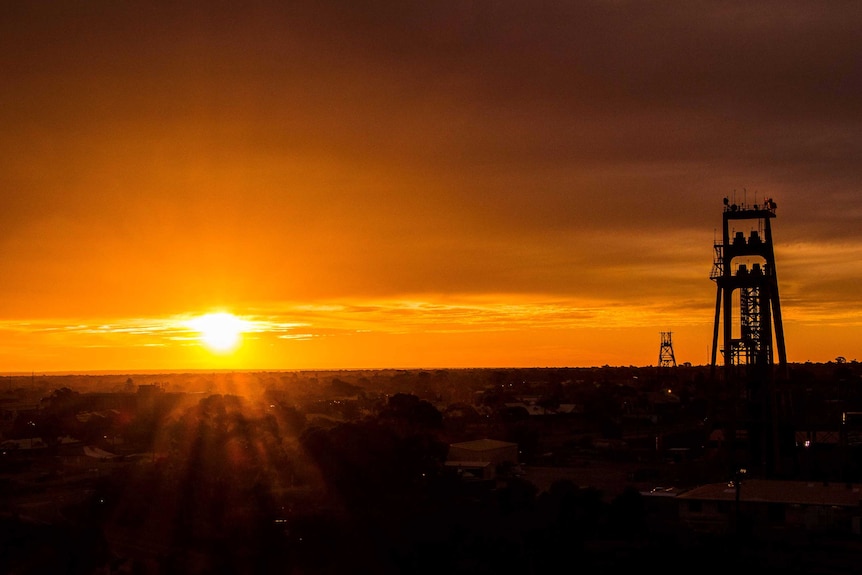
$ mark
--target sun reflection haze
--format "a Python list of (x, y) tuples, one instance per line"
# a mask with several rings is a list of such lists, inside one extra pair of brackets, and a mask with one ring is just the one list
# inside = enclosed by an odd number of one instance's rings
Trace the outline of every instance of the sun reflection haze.
[(240, 343), (242, 333), (247, 329), (245, 321), (228, 312), (217, 312), (203, 315), (188, 321), (187, 326), (200, 333), (200, 339), (211, 350), (222, 353), (229, 352), (235, 349)]

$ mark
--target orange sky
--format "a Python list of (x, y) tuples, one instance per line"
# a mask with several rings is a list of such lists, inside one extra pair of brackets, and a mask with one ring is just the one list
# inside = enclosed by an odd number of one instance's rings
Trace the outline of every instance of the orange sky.
[[(855, 3), (767, 2), (374, 2), (12, 2), (0, 3), (0, 190), (0, 372), (128, 370), (649, 365), (657, 363), (661, 331), (672, 331), (677, 362), (708, 363), (716, 285), (708, 279), (725, 195), (752, 203), (771, 197), (779, 204), (773, 230), (789, 361), (862, 359), (859, 279), (862, 275), (862, 99), (862, 12)], [(226, 355), (208, 351), (184, 321), (215, 309), (229, 311), (249, 322), (239, 349)]]

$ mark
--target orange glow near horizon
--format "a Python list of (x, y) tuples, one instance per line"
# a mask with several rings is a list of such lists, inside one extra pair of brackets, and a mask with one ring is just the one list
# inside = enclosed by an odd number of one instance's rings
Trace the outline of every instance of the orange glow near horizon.
[[(0, 341), (5, 341), (0, 369), (5, 372), (89, 372), (105, 370), (172, 371), (211, 369), (258, 370), (385, 368), (544, 367), (615, 365), (655, 365), (658, 355), (661, 331), (672, 330), (675, 355), (680, 363), (708, 364), (713, 310), (709, 301), (673, 311), (655, 302), (634, 306), (605, 301), (582, 301), (522, 297), (515, 294), (445, 298), (414, 294), (412, 298), (345, 301), (323, 301), (262, 306), (202, 309), (189, 313), (145, 318), (41, 319), (0, 322)], [(827, 338), (839, 334), (844, 341), (856, 341), (862, 327), (840, 327), (827, 323), (828, 310), (801, 310), (790, 307), (784, 317), (789, 361), (828, 361), (839, 355), (856, 360), (852, 347), (833, 349)]]
[[(678, 362), (708, 363), (713, 324), (712, 290), (704, 290), (700, 301), (672, 308), (659, 301), (642, 301), (636, 306), (613, 301), (526, 297), (520, 294), (466, 295), (441, 297), (430, 294), (414, 294), (409, 298), (299, 301), (269, 304), (238, 302), (228, 307), (199, 308), (185, 313), (150, 317), (38, 318), (0, 321), (0, 339), (3, 343), (0, 372), (84, 372), (104, 370), (266, 369), (304, 369), (581, 366), (606, 365), (652, 365), (657, 361), (661, 331), (672, 331), (674, 349)], [(830, 337), (840, 336), (843, 342), (857, 342), (862, 326), (846, 326), (847, 320), (829, 308), (803, 309), (788, 305), (784, 317), (789, 361), (828, 361), (841, 354), (851, 361), (859, 357), (850, 346), (831, 346)]]

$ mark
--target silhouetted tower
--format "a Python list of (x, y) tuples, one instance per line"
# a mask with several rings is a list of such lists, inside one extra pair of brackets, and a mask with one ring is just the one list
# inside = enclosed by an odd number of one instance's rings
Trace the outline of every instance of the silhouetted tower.
[[(722, 240), (714, 244), (715, 256), (711, 279), (716, 282), (717, 289), (711, 363), (714, 376), (721, 324), (722, 330), (723, 377), (730, 408), (726, 417), (734, 437), (743, 439), (750, 460), (749, 464), (759, 466), (763, 475), (774, 475), (780, 468), (779, 399), (775, 385), (776, 376), (785, 379), (786, 355), (772, 238), (771, 221), (775, 216), (776, 203), (769, 198), (762, 204), (738, 205), (724, 198)], [(750, 225), (749, 235), (730, 227), (737, 224)], [(773, 361), (776, 350), (778, 355), (778, 365)]]
[(672, 332), (661, 332), (661, 343), (658, 363), (659, 367), (676, 367), (676, 363), (673, 349), (671, 336)]

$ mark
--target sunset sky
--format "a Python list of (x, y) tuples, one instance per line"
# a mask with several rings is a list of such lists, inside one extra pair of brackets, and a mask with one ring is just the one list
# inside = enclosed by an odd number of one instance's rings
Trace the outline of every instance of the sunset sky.
[[(677, 362), (709, 363), (716, 287), (709, 277), (725, 197), (752, 204), (771, 197), (777, 204), (773, 232), (788, 359), (793, 362), (862, 358), (862, 6), (857, 2), (546, 1), (139, 2), (10, 0), (0, 3), (0, 187), (0, 373), (111, 370), (535, 367), (657, 364), (661, 331), (671, 331)], [(194, 327), (195, 317), (214, 312), (232, 313), (244, 329), (238, 346), (225, 352), (209, 348)]]

